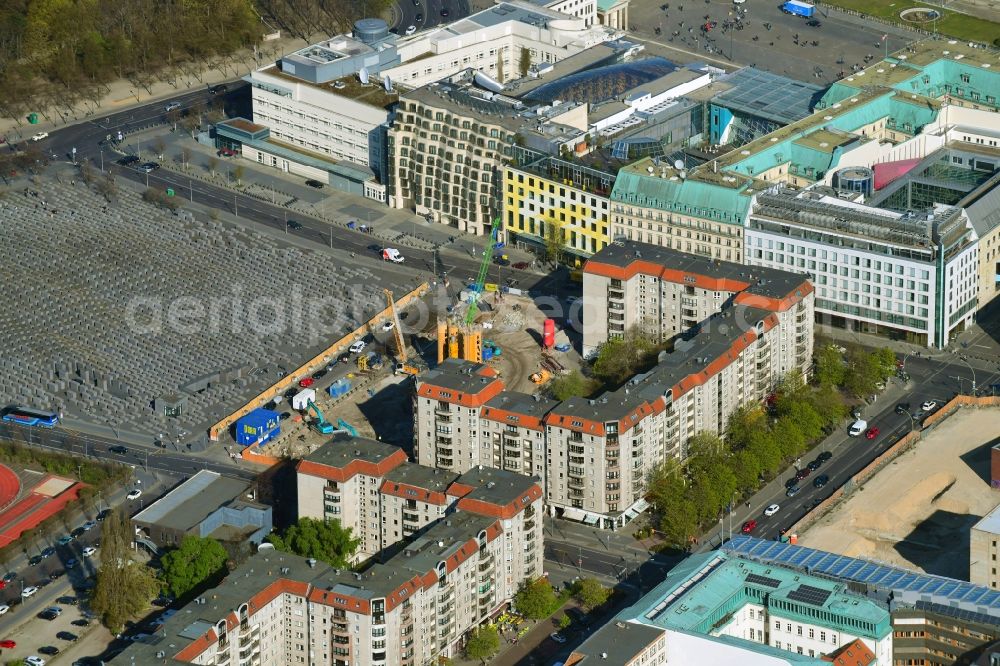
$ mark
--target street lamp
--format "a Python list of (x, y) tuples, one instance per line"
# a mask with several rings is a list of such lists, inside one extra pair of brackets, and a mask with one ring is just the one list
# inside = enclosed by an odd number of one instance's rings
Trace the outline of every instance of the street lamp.
[(974, 367), (968, 362), (967, 358), (963, 355), (957, 355), (957, 358), (966, 364), (972, 374), (972, 395), (974, 396), (976, 393), (977, 386)]

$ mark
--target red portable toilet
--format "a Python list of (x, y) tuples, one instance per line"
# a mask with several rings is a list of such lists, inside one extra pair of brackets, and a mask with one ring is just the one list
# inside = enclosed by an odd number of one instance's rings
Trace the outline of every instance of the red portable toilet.
[(543, 347), (548, 350), (554, 346), (555, 332), (555, 320), (549, 318), (544, 321), (543, 334)]

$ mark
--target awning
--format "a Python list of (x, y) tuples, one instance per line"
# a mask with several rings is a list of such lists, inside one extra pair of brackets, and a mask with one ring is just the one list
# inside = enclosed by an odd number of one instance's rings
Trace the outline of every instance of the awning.
[(569, 520), (573, 520), (583, 522), (586, 518), (588, 514), (584, 511), (576, 508), (569, 507), (563, 509), (562, 517)]
[(588, 525), (596, 525), (602, 517), (594, 514), (587, 514), (584, 519), (584, 523)]

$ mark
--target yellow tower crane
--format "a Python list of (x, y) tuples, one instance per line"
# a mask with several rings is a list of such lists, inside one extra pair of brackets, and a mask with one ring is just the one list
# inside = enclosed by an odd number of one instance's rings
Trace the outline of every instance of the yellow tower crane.
[(406, 363), (408, 357), (404, 341), (402, 334), (400, 321), (391, 290), (386, 289), (384, 290), (394, 325), (393, 330), (396, 347), (396, 353), (397, 361), (402, 364)]

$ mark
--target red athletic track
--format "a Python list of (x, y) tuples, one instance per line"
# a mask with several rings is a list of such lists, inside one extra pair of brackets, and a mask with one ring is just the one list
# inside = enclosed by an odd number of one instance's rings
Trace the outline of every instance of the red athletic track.
[(14, 471), (4, 465), (0, 465), (0, 511), (9, 506), (18, 495), (20, 488), (20, 483), (18, 478)]
[[(51, 498), (32, 492), (17, 502), (6, 511), (0, 512), (0, 548), (14, 541), (22, 534), (34, 528), (43, 521), (59, 512), (69, 503), (77, 500), (81, 484), (77, 483), (55, 497)], [(38, 485), (42, 484), (51, 477), (46, 476)]]

